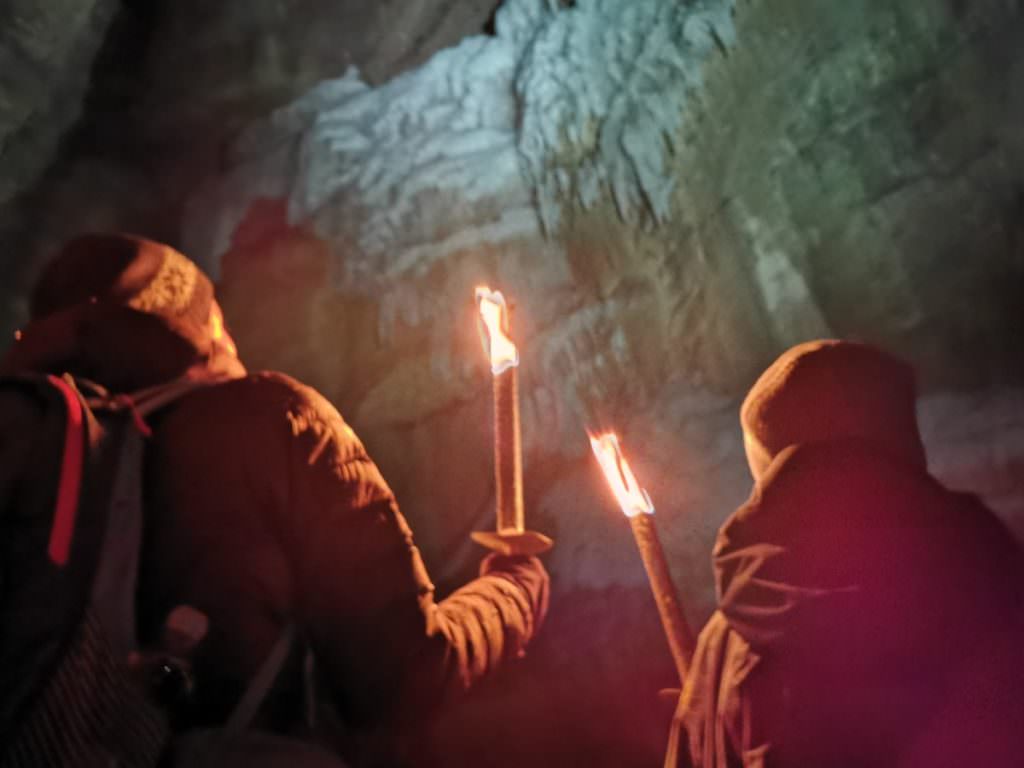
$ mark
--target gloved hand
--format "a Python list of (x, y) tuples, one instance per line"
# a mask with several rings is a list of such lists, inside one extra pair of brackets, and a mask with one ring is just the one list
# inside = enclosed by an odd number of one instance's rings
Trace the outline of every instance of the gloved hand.
[(534, 633), (540, 627), (548, 609), (550, 590), (550, 577), (544, 565), (537, 557), (516, 555), (510, 556), (493, 553), (488, 555), (481, 561), (479, 573), (481, 577), (488, 576), (497, 576), (510, 580), (522, 589), (529, 599), (534, 619)]
[(542, 623), (547, 611), (549, 596), (549, 576), (542, 563), (536, 557), (490, 554), (480, 564), (480, 575), (437, 604), (433, 619), (436, 630), (447, 638), (450, 651), (445, 657), (450, 662), (445, 677), (459, 681), (461, 690), (468, 690), (474, 683), (509, 660), (520, 658)]

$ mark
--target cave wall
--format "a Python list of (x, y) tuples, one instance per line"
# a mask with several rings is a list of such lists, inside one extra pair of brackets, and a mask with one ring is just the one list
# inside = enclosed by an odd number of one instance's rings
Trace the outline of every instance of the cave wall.
[(832, 334), (878, 342), (910, 358), (921, 375), (920, 417), (933, 471), (953, 486), (978, 492), (1024, 534), (1024, 357), (1015, 332), (1023, 283), (1024, 60), (1017, 51), (1024, 24), (1019, 2), (819, 3), (812, 0), (631, 0), (507, 0), (491, 20), (495, 3), (331, 3), (144, 3), (107, 11), (90, 36), (95, 77), (85, 97), (80, 76), (61, 123), (66, 147), (38, 152), (6, 215), (20, 278), (5, 307), (16, 320), (24, 285), (51, 242), (86, 225), (133, 226), (178, 244), (216, 276), (229, 322), (250, 368), (280, 368), (322, 389), (357, 429), (392, 485), (442, 592), (473, 574), (480, 553), (466, 534), (493, 524), (489, 374), (476, 336), (472, 288), (483, 281), (501, 289), (513, 300), (513, 331), (522, 353), (521, 387), (528, 520), (558, 541), (548, 560), (556, 593), (545, 632), (516, 675), (496, 681), (437, 728), (435, 752), (454, 764), (485, 748), (496, 765), (651, 765), (658, 761), (669, 713), (653, 693), (672, 682), (672, 668), (628, 527), (601, 484), (586, 441), (585, 428), (614, 427), (656, 506), (661, 535), (692, 623), (699, 624), (714, 605), (709, 555), (717, 526), (750, 490), (737, 419), (739, 400), (759, 371), (786, 345)]
[(0, 266), (5, 276), (4, 302), (0, 315), (4, 331), (10, 331), (24, 311), (24, 283), (19, 278), (25, 255), (15, 252), (13, 233), (22, 229), (27, 204), (22, 202), (57, 153), (63, 139), (82, 114), (82, 105), (90, 83), (89, 73), (116, 10), (115, 0), (36, 2), (32, 0), (4, 0), (0, 7), (0, 100)]
[[(539, 473), (533, 492), (542, 499), (549, 466), (586, 462), (583, 426), (622, 425), (649, 413), (650, 431), (677, 433), (688, 419), (710, 424), (676, 445), (731, 439), (721, 464), (737, 462), (736, 429), (707, 414), (731, 411), (753, 378), (782, 348), (809, 337), (838, 335), (880, 342), (917, 365), (924, 394), (965, 393), (991, 401), (993, 427), (1017, 434), (1002, 395), (1021, 386), (1021, 360), (1012, 328), (1024, 273), (1018, 209), (1022, 156), (1019, 138), (1022, 69), (1013, 53), (1022, 26), (1018, 7), (1004, 2), (896, 9), (866, 1), (841, 10), (796, 0), (780, 3), (579, 3), (573, 6), (513, 0), (496, 17), (496, 36), (469, 38), (401, 76), (374, 87), (351, 70), (247, 127), (233, 146), (229, 170), (208, 180), (186, 208), (182, 241), (224, 285), (243, 349), (261, 365), (284, 359), (330, 394), (381, 453), (397, 488), (410, 490), (410, 515), (432, 504), (415, 479), (447, 422), (487, 398), (485, 374), (472, 320), (472, 288), (481, 281), (500, 286), (515, 302), (515, 329), (523, 350), (523, 416), (527, 455)], [(258, 273), (280, 274), (296, 258), (318, 263), (302, 311), (263, 313)], [(487, 480), (478, 481), (467, 507), (486, 510)], [(924, 399), (922, 419), (941, 421)], [(277, 277), (262, 282), (269, 298)]]

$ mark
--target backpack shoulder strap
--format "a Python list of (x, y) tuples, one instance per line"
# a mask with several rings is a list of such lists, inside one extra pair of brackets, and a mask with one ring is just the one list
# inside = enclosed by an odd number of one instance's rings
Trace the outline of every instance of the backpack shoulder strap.
[(135, 412), (144, 417), (155, 412), (194, 391), (225, 382), (229, 379), (199, 380), (180, 378), (159, 386), (133, 393), (130, 397), (134, 404)]
[[(128, 395), (101, 394), (92, 401), (95, 411), (109, 421), (115, 421), (121, 416), (121, 423), (110, 428), (117, 436), (117, 463), (109, 505), (109, 516), (91, 596), (93, 608), (118, 657), (125, 658), (138, 648), (135, 604), (143, 531), (143, 473), (145, 453), (145, 440), (152, 434), (144, 417), (198, 389), (217, 382), (180, 379), (150, 389)], [(125, 411), (129, 412), (134, 423), (130, 424), (122, 416)]]
[[(226, 380), (194, 380), (183, 378), (125, 396), (108, 397), (105, 402), (111, 410), (130, 410), (138, 428), (126, 430), (115, 488), (112, 511), (115, 516), (121, 509), (123, 520), (112, 520), (112, 529), (121, 529), (130, 539), (130, 543), (120, 544), (111, 540), (109, 553), (105, 546), (97, 589), (107, 588), (121, 600), (115, 614), (133, 633), (122, 630), (123, 644), (134, 642), (134, 605), (124, 604), (124, 584), (129, 580), (134, 585), (141, 539), (141, 489), (143, 438), (149, 433), (144, 418), (196, 390), (220, 383)], [(248, 728), (279, 678), (281, 671), (292, 652), (295, 640), (295, 627), (287, 625), (248, 685), (224, 726), (221, 735), (223, 740), (230, 740)], [(105, 604), (117, 605), (118, 600), (104, 599)], [(125, 617), (131, 617), (131, 622), (124, 622)]]
[[(47, 546), (47, 554), (51, 563), (61, 569), (68, 565), (77, 521), (79, 501), (82, 492), (83, 476), (91, 443), (97, 436), (89, 433), (96, 431), (89, 408), (71, 377), (32, 373), (22, 373), (0, 377), (0, 388), (19, 391), (26, 397), (34, 398), (37, 403), (50, 403), (45, 407), (54, 414), (48, 417), (49, 423), (60, 430), (60, 458), (54, 485), (47, 485), (54, 489), (52, 520)], [(28, 442), (32, 435), (19, 435), (16, 440)]]
[(98, 411), (113, 413), (128, 411), (132, 415), (137, 430), (145, 437), (152, 436), (145, 417), (182, 398), (191, 392), (226, 382), (229, 378), (205, 379), (191, 379), (186, 376), (162, 384), (130, 393), (112, 394), (101, 387), (92, 384), (90, 395), (86, 400), (90, 406)]
[(231, 738), (247, 728), (252, 722), (266, 698), (277, 681), (282, 669), (292, 650), (295, 637), (295, 627), (289, 623), (282, 631), (279, 637), (248, 685), (235, 708), (224, 725), (224, 738)]
[(94, 613), (105, 631), (117, 658), (125, 659), (137, 646), (135, 606), (137, 575), (143, 530), (142, 509), (142, 479), (144, 448), (144, 437), (138, 430), (127, 425), (121, 425), (112, 492), (109, 500), (107, 526), (101, 547), (97, 571), (92, 585), (91, 598)]
[(78, 391), (69, 377), (59, 377), (50, 374), (47, 379), (62, 395), (66, 412), (64, 443), (52, 526), (47, 551), (52, 563), (62, 567), (67, 564), (77, 516), (85, 461), (85, 448), (86, 408)]

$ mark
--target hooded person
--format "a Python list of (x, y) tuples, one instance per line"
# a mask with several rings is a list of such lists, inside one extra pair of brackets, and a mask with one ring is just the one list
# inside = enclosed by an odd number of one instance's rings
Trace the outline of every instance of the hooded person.
[(85, 235), (69, 242), (40, 276), (31, 300), (31, 318), (4, 360), (3, 371), (70, 372), (119, 393), (131, 393), (181, 378), (208, 383), (150, 417), (153, 435), (147, 446), (144, 493), (146, 526), (140, 571), (139, 610), (142, 637), (157, 635), (160, 623), (176, 605), (191, 605), (207, 616), (210, 628), (194, 657), (196, 684), (189, 725), (216, 727), (231, 714), (245, 688), (289, 626), (310, 654), (296, 653), (285, 666), (255, 723), (273, 733), (294, 730), (304, 702), (316, 696), (320, 721), (336, 726), (319, 735), (338, 753), (360, 764), (398, 760), (404, 735), (486, 675), (522, 653), (544, 619), (548, 598), (548, 574), (537, 558), (485, 557), (478, 577), (440, 602), (393, 494), (356, 435), (320, 393), (279, 372), (248, 373), (240, 361), (208, 278), (185, 256), (164, 244), (125, 235)]
[(1022, 745), (1009, 712), (1022, 710), (1006, 681), (1022, 679), (1018, 648), (1024, 570), (1021, 553), (1011, 534), (975, 496), (948, 491), (929, 475), (915, 416), (915, 381), (909, 366), (872, 346), (844, 341), (812, 341), (789, 349), (759, 377), (741, 407), (741, 425), (754, 484), (750, 498), (722, 524), (713, 552), (718, 607), (702, 631), (674, 719), (666, 765), (717, 768), (737, 766), (890, 766), (1019, 765)]

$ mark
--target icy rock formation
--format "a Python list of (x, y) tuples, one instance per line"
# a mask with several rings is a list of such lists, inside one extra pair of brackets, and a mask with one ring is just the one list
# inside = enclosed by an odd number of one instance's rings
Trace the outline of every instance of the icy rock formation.
[(515, 87), (521, 115), (519, 146), (547, 231), (558, 230), (562, 201), (572, 197), (588, 209), (609, 192), (622, 219), (636, 219), (642, 211), (662, 223), (669, 217), (676, 180), (666, 159), (674, 152), (688, 97), (702, 84), (702, 68), (712, 51), (723, 52), (735, 42), (731, 0), (704, 0), (688, 3), (641, 0), (625, 3), (614, 0), (590, 0), (576, 4), (572, 10), (547, 16), (526, 13), (514, 3), (504, 8), (498, 18), (499, 34), (526, 44)]
[[(361, 258), (347, 261), (338, 275), (343, 287), (367, 290), (413, 269), (423, 274), (435, 260), (475, 245), (538, 235), (538, 210), (548, 233), (558, 228), (564, 198), (573, 197), (586, 209), (610, 194), (624, 219), (645, 212), (662, 222), (668, 217), (675, 183), (666, 163), (681, 125), (686, 98), (700, 82), (701, 66), (710, 53), (732, 43), (731, 2), (724, 0), (678, 3), (667, 0), (585, 0), (568, 9), (544, 0), (510, 0), (497, 12), (496, 37), (474, 37), (438, 54), (420, 68), (371, 90), (352, 69), (340, 80), (327, 82), (247, 132), (238, 143), (240, 165), (214, 192), (198, 197), (190, 217), (190, 250), (212, 262), (225, 250), (230, 235), (251, 199), (276, 193), (287, 196), (291, 221), (313, 221), (324, 238), (353, 240)], [(203, 221), (212, 195), (234, 207), (233, 216), (216, 206), (219, 227)], [(290, 168), (282, 169), (271, 160), (288, 143)]]
[(342, 274), (346, 286), (379, 288), (382, 281), (415, 269), (422, 274), (439, 258), (483, 242), (493, 242), (536, 233), (536, 221), (528, 190), (520, 174), (515, 144), (515, 106), (510, 93), (516, 58), (507, 42), (477, 36), (433, 57), (424, 67), (378, 88), (353, 95), (321, 113), (302, 142), (297, 176), (290, 199), (290, 216), (296, 220), (314, 219), (319, 233), (328, 238), (351, 237), (369, 258), (351, 262)]
[[(273, 114), (266, 125), (256, 125), (238, 142), (239, 163), (233, 172), (193, 203), (186, 236), (193, 242), (193, 251), (208, 257), (211, 268), (228, 246), (230, 235), (254, 198), (285, 197), (291, 221), (314, 221), (318, 232), (328, 239), (342, 237), (358, 246), (362, 258), (347, 263), (337, 276), (343, 288), (378, 291), (382, 283), (414, 265), (423, 270), (433, 259), (475, 244), (538, 231), (528, 191), (518, 170), (514, 132), (514, 104), (510, 96), (514, 62), (508, 44), (479, 36), (435, 56), (422, 68), (371, 90), (352, 69), (342, 80), (325, 82), (294, 104)], [(216, 204), (212, 222), (204, 216), (212, 199)], [(266, 159), (279, 158), (285, 167)]]

